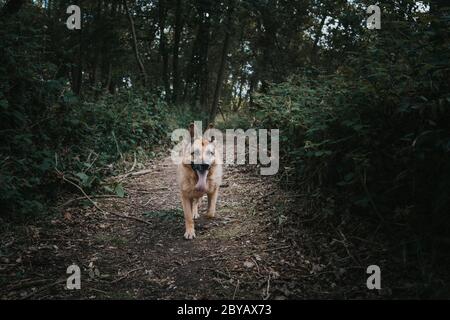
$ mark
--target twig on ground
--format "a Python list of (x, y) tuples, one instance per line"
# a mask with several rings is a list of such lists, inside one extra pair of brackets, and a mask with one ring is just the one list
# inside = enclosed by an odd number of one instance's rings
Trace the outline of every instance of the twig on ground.
[(269, 289), (270, 291), (270, 281), (271, 277), (270, 274), (269, 274), (267, 282), (266, 292), (266, 296), (262, 299), (265, 300), (267, 300), (270, 296)]
[(129, 192), (134, 191), (141, 194), (151, 194), (155, 191), (169, 190), (169, 187), (159, 187), (155, 188), (151, 188), (143, 190), (139, 189), (127, 189)]
[(111, 283), (116, 283), (126, 278), (132, 273), (140, 270), (145, 269), (145, 267), (141, 267), (133, 269), (128, 272), (123, 276), (122, 277), (112, 281)]
[(8, 291), (17, 290), (19, 290), (28, 287), (44, 282), (48, 282), (50, 280), (48, 279), (40, 279), (36, 280), (30, 279), (23, 279), (25, 280), (21, 280), (11, 287), (8, 288)]
[(103, 294), (109, 297), (109, 294), (106, 292), (102, 290), (94, 288), (88, 288), (88, 290), (98, 292)]
[(257, 268), (257, 273), (260, 274), (260, 269), (259, 265), (256, 260), (256, 258), (255, 260), (252, 256), (251, 259), (255, 264)]
[(266, 249), (260, 250), (263, 252), (264, 252), (279, 250), (293, 247), (291, 245), (287, 245), (285, 246), (279, 247)]
[(135, 172), (129, 172), (115, 177), (113, 178), (119, 180), (117, 181), (122, 181), (127, 178), (130, 177), (135, 177), (151, 173), (154, 171), (151, 169), (146, 169), (144, 170), (143, 170)]
[[(83, 197), (79, 197), (71, 199), (62, 204), (57, 206), (56, 208), (59, 208), (64, 207), (68, 205), (73, 202), (82, 200), (87, 198), (84, 195)], [(91, 199), (102, 198), (123, 198), (117, 195), (94, 195), (96, 196), (91, 196), (90, 195)]]
[(155, 200), (154, 198), (150, 198), (147, 202), (146, 200), (146, 203), (143, 205), (146, 206), (151, 202)]
[(256, 199), (258, 200), (262, 200), (262, 199), (270, 196), (274, 194), (275, 194), (276, 191), (274, 191), (276, 190), (272, 191), (268, 193), (264, 194), (261, 196)]
[(70, 180), (66, 178), (62, 172), (58, 170), (56, 166), (55, 167), (56, 172), (60, 175), (62, 179), (77, 188), (84, 196), (87, 200), (93, 204), (96, 209), (105, 214), (110, 214), (121, 218), (134, 220), (148, 225), (152, 225), (151, 223), (145, 220), (141, 219), (137, 217), (130, 216), (126, 216), (113, 212), (108, 212), (99, 207), (97, 203), (94, 201), (92, 199), (83, 189), (82, 187)]
[(77, 242), (85, 242), (89, 243), (93, 241), (94, 240), (86, 239), (77, 239), (59, 238), (43, 238), (39, 240), (42, 242), (47, 242), (45, 241), (52, 242), (58, 242), (56, 241), (65, 242), (70, 242), (68, 241)]
[(25, 300), (33, 296), (38, 293), (50, 288), (56, 285), (66, 282), (66, 279), (61, 279), (55, 282), (40, 288), (40, 289), (37, 290), (32, 292), (29, 294), (21, 298), (21, 300)]
[(334, 241), (341, 243), (344, 247), (349, 257), (356, 263), (360, 266), (362, 266), (361, 262), (351, 253), (348, 247), (347, 240), (346, 236), (343, 233), (339, 228), (337, 229), (333, 227), (338, 234), (342, 237), (342, 240), (340, 240), (334, 239)]
[(237, 282), (233, 295), (232, 300), (234, 300), (237, 292), (238, 291), (240, 282), (238, 278)]

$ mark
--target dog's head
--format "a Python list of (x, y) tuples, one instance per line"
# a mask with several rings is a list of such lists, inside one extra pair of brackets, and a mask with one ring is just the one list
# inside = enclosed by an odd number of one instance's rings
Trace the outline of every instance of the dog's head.
[[(196, 137), (196, 129), (194, 124), (190, 124), (189, 129), (191, 138), (191, 142), (186, 145), (183, 158), (183, 164), (195, 172), (198, 178), (198, 181), (195, 187), (196, 191), (205, 192), (207, 183), (206, 182), (209, 172), (213, 169), (217, 162), (216, 153), (216, 142), (214, 137)], [(208, 128), (211, 129), (212, 125)]]

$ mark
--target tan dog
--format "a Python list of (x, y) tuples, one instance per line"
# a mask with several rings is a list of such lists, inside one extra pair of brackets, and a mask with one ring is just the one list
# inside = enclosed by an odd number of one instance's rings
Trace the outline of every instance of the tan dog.
[(215, 216), (217, 199), (220, 185), (222, 180), (222, 166), (219, 162), (216, 152), (216, 141), (211, 141), (201, 137), (195, 139), (195, 128), (193, 123), (189, 128), (191, 138), (191, 142), (186, 144), (182, 152), (183, 161), (178, 166), (177, 175), (178, 181), (181, 191), (181, 198), (185, 220), (185, 232), (184, 236), (187, 240), (195, 238), (194, 219), (199, 218), (198, 208), (201, 198), (206, 194), (208, 198), (208, 206), (207, 217), (212, 218)]

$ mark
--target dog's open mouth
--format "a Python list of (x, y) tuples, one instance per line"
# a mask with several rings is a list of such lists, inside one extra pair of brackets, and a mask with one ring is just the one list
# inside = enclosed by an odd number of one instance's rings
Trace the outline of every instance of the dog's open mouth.
[(200, 170), (195, 170), (196, 173), (198, 177), (198, 181), (195, 187), (195, 190), (199, 192), (206, 192), (207, 186), (207, 179), (208, 171), (210, 170), (198, 171)]
[(198, 180), (195, 186), (195, 190), (199, 192), (206, 192), (207, 188), (207, 178), (210, 167), (210, 165), (205, 163), (198, 164), (192, 163), (191, 164), (192, 169), (196, 172), (198, 179)]

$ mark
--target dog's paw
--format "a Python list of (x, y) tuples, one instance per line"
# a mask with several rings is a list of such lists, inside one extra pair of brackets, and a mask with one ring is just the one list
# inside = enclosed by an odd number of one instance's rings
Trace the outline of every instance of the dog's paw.
[(194, 219), (198, 219), (200, 216), (198, 212), (196, 213), (194, 213), (193, 216)]
[(206, 212), (208, 213), (206, 214), (207, 218), (211, 219), (215, 218), (215, 213), (210, 212)]
[(186, 240), (190, 240), (195, 238), (196, 237), (195, 232), (195, 230), (193, 229), (191, 230), (186, 230), (185, 235), (184, 233), (184, 237)]

